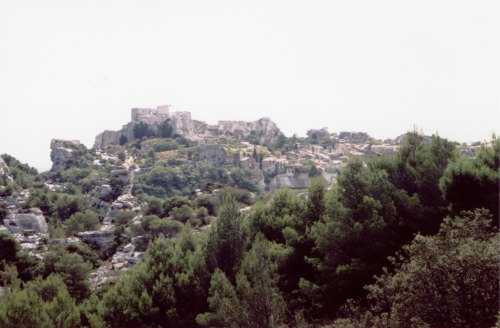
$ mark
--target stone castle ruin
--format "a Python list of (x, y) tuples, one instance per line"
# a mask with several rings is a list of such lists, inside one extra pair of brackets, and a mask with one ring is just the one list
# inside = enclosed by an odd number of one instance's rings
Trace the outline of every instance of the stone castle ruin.
[(119, 144), (120, 140), (132, 140), (135, 138), (134, 133), (134, 128), (137, 124), (144, 123), (153, 131), (158, 132), (159, 127), (166, 121), (172, 126), (174, 134), (179, 134), (191, 140), (203, 143), (205, 137), (216, 136), (222, 134), (230, 134), (236, 137), (246, 137), (252, 134), (256, 136), (261, 144), (268, 144), (273, 142), (282, 134), (275, 123), (268, 118), (262, 118), (254, 122), (234, 121), (220, 121), (215, 125), (210, 125), (205, 122), (197, 120), (193, 120), (190, 112), (184, 111), (170, 112), (170, 105), (159, 106), (155, 109), (147, 108), (131, 108), (131, 122), (123, 126), (121, 130), (115, 131), (106, 130), (95, 137), (94, 148), (98, 150), (105, 150), (108, 146)]

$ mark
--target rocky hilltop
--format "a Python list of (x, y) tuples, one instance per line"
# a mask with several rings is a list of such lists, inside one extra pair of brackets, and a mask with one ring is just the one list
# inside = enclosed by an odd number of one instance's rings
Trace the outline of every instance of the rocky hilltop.
[(155, 109), (143, 108), (132, 108), (131, 113), (131, 121), (117, 131), (106, 130), (96, 136), (94, 146), (95, 150), (105, 150), (108, 146), (113, 145), (122, 144), (127, 141), (138, 139), (145, 135), (149, 135), (168, 136), (177, 134), (195, 142), (204, 143), (206, 137), (221, 135), (230, 135), (239, 138), (246, 138), (252, 136), (258, 140), (259, 144), (265, 145), (275, 142), (282, 133), (274, 122), (267, 118), (262, 118), (253, 122), (237, 121), (220, 121), (215, 125), (210, 125), (205, 122), (192, 119), (190, 112), (182, 111), (170, 112), (170, 106), (159, 106)]
[[(251, 212), (254, 204), (282, 188), (294, 189), (289, 193), (301, 201), (307, 199), (312, 180), (321, 179), (326, 187), (334, 186), (345, 165), (354, 158), (369, 162), (371, 157), (387, 156), (396, 160), (401, 142), (420, 139), (423, 146), (434, 140), (430, 137), (412, 134), (401, 136), (393, 140), (378, 140), (363, 132), (346, 132), (332, 133), (326, 128), (308, 130), (306, 137), (285, 137), (273, 121), (264, 118), (253, 122), (233, 121), (219, 121), (215, 126), (192, 119), (189, 112), (170, 112), (168, 105), (153, 109), (132, 108), (131, 121), (118, 131), (105, 131), (98, 135), (93, 149), (87, 149), (80, 141), (53, 139), (50, 145), (53, 165), (50, 171), (39, 174), (36, 170), (6, 154), (0, 156), (0, 232), (19, 244), (19, 249), (40, 261), (50, 262), (66, 253), (76, 253), (93, 264), (86, 281), (94, 288), (115, 283), (124, 274), (144, 259), (149, 243), (161, 236), (177, 241), (186, 225), (196, 234), (205, 234), (216, 220), (223, 193), (228, 192), (234, 196), (241, 216)], [(476, 144), (457, 147), (464, 154), (473, 157), (483, 145)]]

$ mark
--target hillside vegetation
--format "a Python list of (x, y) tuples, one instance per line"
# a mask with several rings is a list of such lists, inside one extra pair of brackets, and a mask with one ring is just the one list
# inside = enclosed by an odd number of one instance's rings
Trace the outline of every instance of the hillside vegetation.
[[(499, 324), (499, 223), (500, 139), (493, 136), (491, 143), (477, 148), (472, 155), (464, 156), (460, 145), (437, 136), (427, 138), (417, 133), (408, 133), (395, 151), (383, 153), (369, 149), (378, 143), (363, 135), (333, 137), (323, 130), (313, 130), (307, 138), (281, 136), (269, 144), (260, 144), (254, 135), (239, 139), (229, 135), (214, 136), (220, 138), (207, 146), (174, 134), (167, 124), (164, 136), (146, 132), (134, 139), (123, 138), (102, 152), (74, 143), (60, 142), (53, 144), (54, 169), (43, 174), (5, 154), (0, 165), (0, 307), (0, 327), (382, 327), (491, 327)], [(334, 160), (342, 150), (347, 154), (343, 160)], [(361, 138), (359, 142), (351, 140), (348, 147), (345, 138)], [(290, 183), (289, 188), (279, 188), (284, 183)]]

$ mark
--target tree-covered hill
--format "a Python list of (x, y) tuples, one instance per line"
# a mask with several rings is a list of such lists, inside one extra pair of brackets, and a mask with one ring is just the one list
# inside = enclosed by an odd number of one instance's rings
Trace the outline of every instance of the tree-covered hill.
[(88, 149), (75, 142), (53, 142), (54, 168), (43, 174), (5, 154), (0, 164), (0, 327), (490, 327), (498, 323), (499, 297), (499, 187), (500, 139), (494, 136), (490, 143), (464, 156), (463, 146), (436, 136), (429, 138), (410, 132), (396, 148), (383, 148), (364, 134), (329, 135), (326, 130), (311, 130), (307, 138), (277, 138), (273, 144), (261, 145), (255, 136), (216, 135), (209, 144), (198, 144), (165, 128), (164, 135), (146, 134), (132, 140), (125, 138), (103, 150)]

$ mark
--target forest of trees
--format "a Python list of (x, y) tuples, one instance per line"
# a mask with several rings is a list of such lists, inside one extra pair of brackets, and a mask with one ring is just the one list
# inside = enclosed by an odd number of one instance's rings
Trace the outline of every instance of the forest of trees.
[[(482, 148), (475, 158), (465, 158), (456, 151), (454, 143), (435, 136), (429, 144), (416, 132), (407, 137), (396, 155), (351, 160), (341, 171), (336, 184), (327, 189), (322, 180), (313, 180), (304, 199), (295, 192), (284, 188), (253, 205), (251, 211), (241, 215), (235, 194), (230, 190), (222, 191), (220, 205), (209, 213), (217, 216), (206, 233), (194, 233), (188, 226), (175, 226), (181, 231), (177, 238), (166, 238), (163, 233), (152, 234), (145, 260), (133, 268), (113, 286), (92, 290), (88, 284), (89, 273), (96, 264), (96, 255), (85, 245), (60, 246), (44, 261), (24, 255), (11, 237), (0, 234), (0, 283), (4, 288), (4, 294), (0, 299), (0, 327), (315, 327), (491, 327), (498, 324), (499, 302), (499, 222), (500, 138), (493, 137), (492, 146)], [(78, 224), (92, 226), (99, 224), (92, 213), (77, 214), (64, 204), (72, 204), (71, 196), (64, 201), (61, 195), (61, 206), (54, 206), (50, 212), (65, 217), (67, 229), (80, 230)], [(154, 201), (149, 209), (150, 221), (160, 226), (159, 214), (170, 209), (166, 200), (155, 208)], [(77, 202), (73, 205), (84, 213), (85, 207)]]

